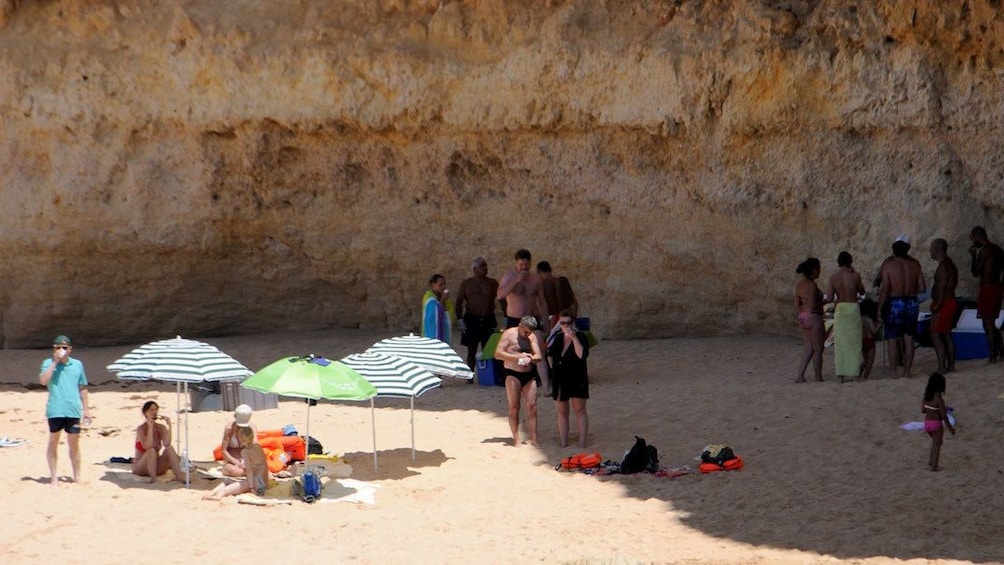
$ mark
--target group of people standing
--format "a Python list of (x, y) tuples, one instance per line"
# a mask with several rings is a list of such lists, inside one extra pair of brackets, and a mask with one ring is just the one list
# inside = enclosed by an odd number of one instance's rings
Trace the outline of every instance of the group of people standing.
[[(910, 255), (910, 238), (901, 234), (892, 245), (892, 255), (883, 261), (874, 282), (878, 290), (877, 302), (868, 298), (861, 276), (853, 267), (851, 254), (843, 250), (838, 257), (838, 270), (829, 279), (827, 292), (821, 291), (816, 282), (821, 273), (820, 259), (811, 257), (801, 263), (795, 271), (802, 276), (796, 285), (794, 301), (804, 344), (795, 382), (804, 382), (806, 369), (811, 361), (816, 381), (822, 381), (822, 354), (826, 337), (823, 315), (824, 304), (834, 303), (835, 373), (842, 383), (847, 377), (863, 380), (868, 378), (874, 360), (875, 344), (880, 332), (886, 342), (887, 352), (894, 368), (894, 375), (911, 376), (914, 351), (912, 340), (918, 329), (919, 303), (926, 299), (927, 285), (920, 262)], [(1004, 297), (1004, 249), (990, 241), (984, 228), (976, 225), (970, 232), (971, 274), (979, 279), (977, 311), (986, 335), (990, 364), (1004, 359), (1001, 330), (996, 324)], [(958, 269), (949, 254), (946, 239), (936, 238), (929, 245), (930, 257), (938, 263), (930, 293), (931, 305), (930, 335), (938, 360), (938, 372), (947, 373), (955, 370), (955, 346), (951, 334), (959, 313), (956, 292), (959, 280)]]
[(536, 272), (531, 272), (532, 254), (524, 248), (514, 254), (515, 266), (505, 273), (500, 282), (488, 277), (488, 263), (483, 257), (476, 257), (472, 262), (473, 276), (462, 282), (454, 302), (450, 297), (445, 277), (437, 273), (430, 278), (429, 289), (423, 297), (422, 335), (451, 343), (452, 320), (457, 320), (461, 335), (461, 344), (467, 347), (467, 363), (474, 371), (479, 347), (483, 349), (498, 328), (495, 303), (499, 303), (504, 316), (504, 327), (494, 354), (495, 359), (502, 362), (509, 413), (509, 423), (514, 446), (521, 445), (518, 431), (521, 403), (526, 409), (526, 428), (529, 443), (537, 446), (537, 394), (539, 385), (555, 402), (561, 447), (568, 445), (570, 411), (575, 413), (579, 446), (586, 447), (588, 433), (588, 372), (586, 362), (589, 352), (589, 343), (586, 334), (575, 327), (578, 303), (568, 278), (554, 275), (551, 264), (543, 260), (536, 265)]

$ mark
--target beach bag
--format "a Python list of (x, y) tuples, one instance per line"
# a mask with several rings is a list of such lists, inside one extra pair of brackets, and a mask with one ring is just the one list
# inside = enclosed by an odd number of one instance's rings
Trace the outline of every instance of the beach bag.
[(705, 463), (712, 463), (721, 466), (727, 461), (736, 458), (735, 454), (731, 447), (724, 444), (713, 444), (705, 447), (705, 448), (701, 454), (701, 461)]
[(558, 470), (570, 470), (594, 468), (599, 466), (602, 461), (602, 458), (599, 452), (590, 453), (582, 452), (562, 459), (561, 463), (555, 468)]
[(296, 493), (304, 502), (311, 503), (320, 498), (322, 487), (320, 478), (324, 471), (317, 466), (311, 465), (307, 467), (294, 484)]
[(311, 436), (307, 436), (307, 455), (321, 455), (324, 453), (322, 444), (315, 438)]
[(648, 445), (644, 439), (635, 435), (636, 442), (626, 454), (620, 466), (621, 473), (628, 474), (638, 473), (643, 471), (654, 472), (658, 471), (659, 465), (657, 450), (654, 446)]

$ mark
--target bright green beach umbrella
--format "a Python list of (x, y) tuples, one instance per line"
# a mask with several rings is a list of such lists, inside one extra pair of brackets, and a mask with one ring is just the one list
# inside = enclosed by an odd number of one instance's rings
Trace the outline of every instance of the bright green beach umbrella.
[[(374, 468), (377, 468), (375, 425), (373, 399), (377, 394), (376, 388), (352, 368), (340, 362), (310, 355), (311, 356), (283, 358), (263, 368), (241, 383), (242, 387), (262, 392), (314, 400), (346, 400), (357, 401), (370, 400), (374, 451)], [(306, 437), (309, 437), (310, 402), (307, 404)]]

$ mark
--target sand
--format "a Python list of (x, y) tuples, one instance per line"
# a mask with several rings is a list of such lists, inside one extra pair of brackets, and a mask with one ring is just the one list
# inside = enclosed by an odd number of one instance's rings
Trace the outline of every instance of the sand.
[[(214, 559), (240, 563), (365, 562), (398, 563), (517, 562), (636, 563), (898, 563), (1001, 562), (1004, 557), (1004, 462), (995, 454), (1004, 434), (1002, 366), (964, 360), (949, 378), (946, 398), (957, 414), (959, 435), (945, 439), (941, 473), (926, 469), (930, 441), (925, 433), (901, 431), (900, 424), (921, 418), (920, 403), (928, 372), (936, 366), (932, 349), (918, 349), (914, 379), (876, 378), (867, 382), (839, 384), (833, 376), (832, 351), (827, 352), (823, 383), (794, 384), (794, 368), (802, 343), (792, 336), (602, 342), (591, 356), (590, 449), (618, 462), (639, 435), (658, 448), (663, 467), (697, 467), (696, 458), (708, 443), (728, 443), (746, 461), (744, 470), (669, 478), (649, 474), (597, 476), (553, 470), (556, 462), (580, 449), (558, 447), (553, 401), (540, 398), (541, 447), (510, 447), (503, 390), (451, 379), (415, 401), (416, 462), (411, 461), (408, 401), (378, 398), (375, 415), (379, 471), (374, 472), (370, 406), (323, 402), (311, 410), (311, 430), (329, 452), (343, 456), (353, 467), (351, 478), (376, 487), (373, 504), (340, 502), (262, 507), (200, 499), (216, 483), (198, 474), (189, 489), (167, 480), (146, 485), (106, 460), (113, 456), (130, 456), (143, 400), (155, 399), (172, 415), (176, 398), (172, 385), (119, 382), (103, 368), (132, 347), (78, 348), (73, 353), (88, 369), (94, 424), (82, 436), (83, 482), (48, 486), (44, 389), (28, 389), (48, 351), (0, 350), (0, 435), (27, 439), (20, 447), (0, 448), (6, 519), (0, 523), (0, 554), (4, 563), (199, 563)], [(363, 350), (386, 333), (341, 330), (208, 339), (255, 370), (284, 355), (314, 352), (334, 358)], [(198, 412), (190, 415), (189, 438), (192, 460), (207, 461), (231, 415), (223, 412)], [(262, 429), (292, 424), (303, 430), (306, 411), (303, 401), (282, 400), (278, 409), (257, 411), (253, 421)], [(65, 439), (59, 450), (59, 475), (70, 476)]]

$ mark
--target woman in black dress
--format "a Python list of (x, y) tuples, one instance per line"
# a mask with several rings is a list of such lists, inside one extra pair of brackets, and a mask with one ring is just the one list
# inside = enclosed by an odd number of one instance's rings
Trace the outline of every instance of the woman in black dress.
[(568, 443), (569, 427), (569, 403), (575, 413), (578, 432), (578, 445), (583, 448), (587, 446), (588, 430), (588, 416), (586, 408), (588, 396), (588, 373), (586, 359), (589, 352), (589, 344), (586, 334), (575, 328), (572, 312), (567, 309), (560, 312), (558, 322), (552, 330), (548, 340), (547, 354), (551, 364), (553, 395), (555, 401), (561, 447), (566, 447)]

